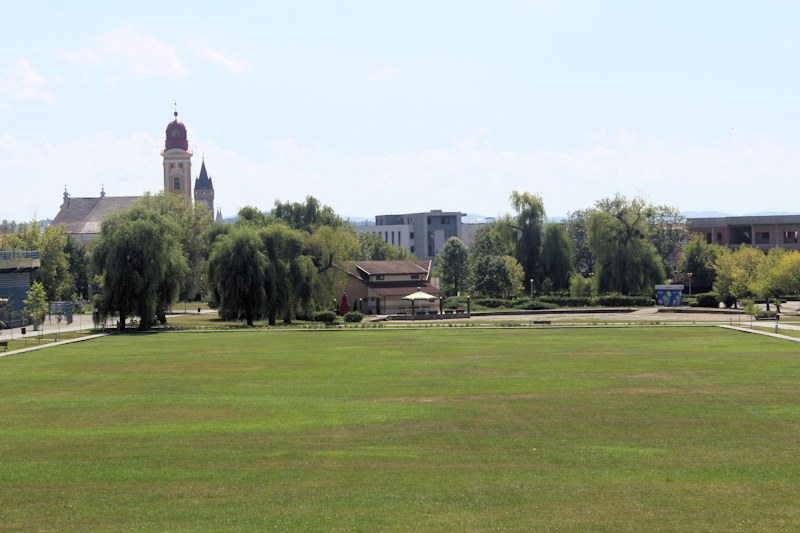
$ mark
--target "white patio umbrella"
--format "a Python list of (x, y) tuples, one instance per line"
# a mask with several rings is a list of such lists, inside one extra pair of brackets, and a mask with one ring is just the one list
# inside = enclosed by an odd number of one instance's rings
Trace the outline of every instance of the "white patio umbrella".
[(417, 291), (402, 298), (404, 300), (410, 300), (412, 305), (412, 317), (416, 316), (415, 315), (415, 302), (419, 300), (433, 302), (437, 300), (437, 297), (433, 296), (420, 290)]

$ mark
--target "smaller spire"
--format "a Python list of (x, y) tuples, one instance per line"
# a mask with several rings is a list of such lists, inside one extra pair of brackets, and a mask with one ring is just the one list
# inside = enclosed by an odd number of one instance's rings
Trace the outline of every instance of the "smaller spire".
[(101, 195), (100, 193), (101, 198), (103, 198), (105, 197), (104, 184), (103, 182), (101, 185)]
[(70, 198), (69, 194), (67, 190), (67, 186), (65, 183), (65, 188), (63, 198), (63, 205), (68, 205), (69, 203), (69, 198)]

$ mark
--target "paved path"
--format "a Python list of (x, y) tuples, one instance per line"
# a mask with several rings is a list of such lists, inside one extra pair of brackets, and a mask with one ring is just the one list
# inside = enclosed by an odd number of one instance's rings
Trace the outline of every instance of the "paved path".
[[(721, 325), (722, 328), (729, 329), (746, 333), (754, 334), (763, 335), (790, 341), (795, 342), (800, 342), (800, 337), (796, 337), (784, 335), (778, 333), (768, 332), (746, 328), (734, 326)], [(795, 326), (786, 329), (800, 329), (800, 328)]]
[(0, 352), (0, 357), (21, 354), (27, 352), (44, 349), (55, 346), (85, 341), (109, 335), (106, 332), (101, 334), (88, 335), (84, 337), (49, 343), (32, 346), (6, 352)]

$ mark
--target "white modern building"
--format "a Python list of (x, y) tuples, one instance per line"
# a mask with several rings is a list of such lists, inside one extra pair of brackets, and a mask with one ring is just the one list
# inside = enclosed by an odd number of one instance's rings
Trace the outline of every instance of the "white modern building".
[(435, 259), (447, 240), (452, 237), (458, 237), (468, 246), (473, 239), (480, 224), (463, 224), (461, 219), (467, 215), (460, 212), (445, 212), (441, 210), (433, 210), (428, 212), (391, 215), (383, 215), (375, 216), (375, 225), (360, 225), (355, 227), (356, 231), (377, 234), (387, 243), (399, 248), (403, 248), (414, 254), (420, 259)]

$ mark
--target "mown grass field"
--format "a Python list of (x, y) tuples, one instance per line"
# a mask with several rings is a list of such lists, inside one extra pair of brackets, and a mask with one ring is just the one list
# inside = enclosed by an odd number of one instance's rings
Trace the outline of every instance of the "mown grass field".
[(788, 530), (800, 528), (800, 462), (800, 346), (794, 343), (710, 327), (706, 328), (377, 330), (180, 333), (115, 336), (0, 359), (0, 531), (130, 530), (331, 530), (400, 531), (663, 530), (667, 531)]

